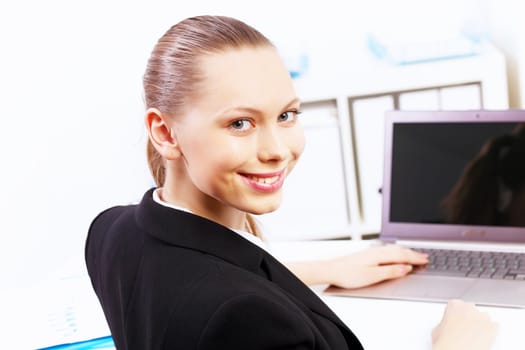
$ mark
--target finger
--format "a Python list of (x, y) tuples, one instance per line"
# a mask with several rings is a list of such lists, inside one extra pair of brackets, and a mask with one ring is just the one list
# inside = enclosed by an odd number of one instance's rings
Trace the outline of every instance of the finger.
[(371, 268), (368, 276), (371, 283), (375, 283), (386, 280), (398, 278), (405, 276), (412, 270), (412, 266), (404, 264), (393, 264), (389, 265), (378, 266)]
[(473, 311), (477, 310), (477, 309), (474, 303), (472, 303), (466, 302), (460, 299), (450, 299), (447, 303), (447, 308), (454, 309), (462, 310), (462, 312)]
[(441, 332), (441, 323), (434, 327), (431, 333), (432, 342), (434, 343), (439, 337)]
[(383, 248), (378, 257), (377, 264), (386, 264), (401, 263), (415, 265), (419, 265), (428, 263), (428, 255), (413, 250), (408, 248), (396, 245), (389, 245), (381, 247)]

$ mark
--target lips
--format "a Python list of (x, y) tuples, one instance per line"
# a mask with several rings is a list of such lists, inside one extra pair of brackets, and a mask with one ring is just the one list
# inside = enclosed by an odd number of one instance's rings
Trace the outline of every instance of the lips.
[(246, 183), (252, 188), (257, 191), (266, 193), (278, 191), (283, 185), (284, 181), (284, 170), (280, 170), (282, 171), (270, 173), (260, 173), (256, 174), (252, 173), (242, 173), (240, 174)]

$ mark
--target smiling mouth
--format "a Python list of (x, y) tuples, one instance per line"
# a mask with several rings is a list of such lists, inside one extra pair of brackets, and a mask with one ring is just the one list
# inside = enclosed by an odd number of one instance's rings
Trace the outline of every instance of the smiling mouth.
[(284, 175), (286, 171), (282, 170), (281, 171), (269, 174), (252, 174), (242, 173), (240, 174), (248, 185), (253, 189), (260, 192), (273, 192), (279, 190), (283, 185), (285, 176)]
[(262, 185), (270, 185), (274, 183), (279, 180), (280, 176), (280, 175), (269, 177), (260, 177), (252, 175), (243, 175), (252, 181), (254, 181)]

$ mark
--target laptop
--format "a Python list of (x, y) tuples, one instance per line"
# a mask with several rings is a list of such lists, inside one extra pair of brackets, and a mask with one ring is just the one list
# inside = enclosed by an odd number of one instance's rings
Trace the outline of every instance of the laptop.
[(442, 302), (455, 298), (482, 305), (525, 308), (525, 110), (513, 110), (497, 111), (480, 110), (476, 111), (388, 111), (385, 117), (385, 145), (382, 195), (383, 204), (380, 242), (394, 243), (426, 252), (430, 255), (430, 262), (427, 266), (415, 268), (408, 276), (358, 289), (343, 289), (332, 287), (325, 290), (326, 294), (344, 296)]

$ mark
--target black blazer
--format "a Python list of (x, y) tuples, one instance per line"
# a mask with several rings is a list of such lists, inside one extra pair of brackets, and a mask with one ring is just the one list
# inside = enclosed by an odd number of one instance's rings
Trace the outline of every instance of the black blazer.
[(306, 286), (285, 267), (262, 249), (223, 226), (196, 215), (162, 206), (152, 199), (152, 189), (145, 194), (140, 204), (116, 207), (103, 211), (91, 224), (86, 244), (86, 263), (94, 289), (101, 303), (117, 349), (155, 350), (160, 349), (342, 349), (362, 349), (360, 342), (335, 314)]

